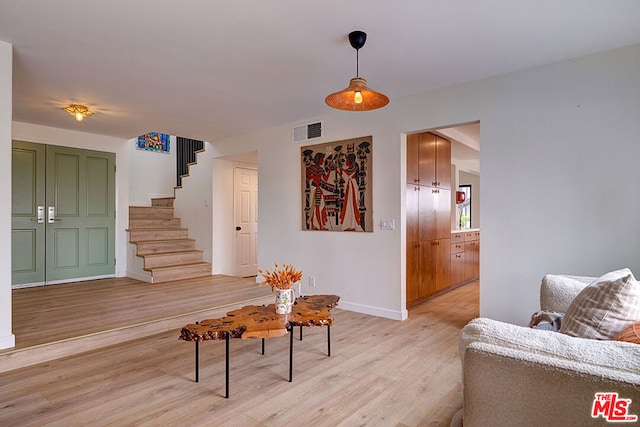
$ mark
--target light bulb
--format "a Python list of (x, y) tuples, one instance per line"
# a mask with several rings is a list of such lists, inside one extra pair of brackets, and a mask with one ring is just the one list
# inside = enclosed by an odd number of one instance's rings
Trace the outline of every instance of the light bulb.
[(356, 91), (354, 95), (354, 103), (359, 104), (361, 104), (363, 100), (362, 95), (360, 91)]
[(75, 117), (77, 121), (82, 121), (84, 117), (82, 113), (80, 112), (76, 112)]

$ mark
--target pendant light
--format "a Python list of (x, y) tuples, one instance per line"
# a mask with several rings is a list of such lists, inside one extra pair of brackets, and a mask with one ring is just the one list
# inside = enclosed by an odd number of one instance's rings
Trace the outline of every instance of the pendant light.
[(359, 31), (354, 31), (349, 34), (349, 40), (351, 45), (356, 51), (357, 64), (356, 69), (356, 77), (351, 79), (349, 86), (341, 91), (330, 94), (325, 99), (325, 103), (329, 106), (340, 110), (353, 111), (365, 111), (377, 109), (386, 106), (389, 102), (389, 98), (384, 94), (373, 90), (367, 87), (366, 80), (359, 76), (359, 49), (363, 47), (366, 41), (366, 33)]

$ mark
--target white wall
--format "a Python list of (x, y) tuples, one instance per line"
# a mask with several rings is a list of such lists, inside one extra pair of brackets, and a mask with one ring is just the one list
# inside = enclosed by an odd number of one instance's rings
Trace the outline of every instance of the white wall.
[[(640, 98), (640, 45), (635, 46), (443, 89), (404, 99), (393, 99), (388, 107), (373, 112), (353, 113), (327, 110), (324, 117), (325, 142), (373, 134), (373, 213), (376, 230), (372, 233), (301, 232), (300, 146), (290, 143), (290, 125), (214, 142), (215, 154), (220, 156), (255, 150), (259, 150), (260, 214), (259, 265), (265, 267), (276, 261), (293, 263), (307, 274), (317, 276), (314, 293), (339, 293), (342, 307), (394, 318), (405, 317), (405, 282), (404, 183), (406, 175), (406, 145), (403, 133), (481, 120), (482, 207), (481, 315), (523, 324), (538, 307), (538, 286), (544, 273), (600, 274), (626, 265), (640, 275), (640, 224), (635, 219), (640, 212), (640, 199), (629, 194), (637, 174)], [(396, 231), (380, 231), (376, 224), (387, 218), (396, 220)]]
[(151, 198), (166, 197), (174, 197), (174, 188), (177, 184), (176, 177), (177, 172), (176, 159), (176, 137), (172, 135), (170, 138), (170, 149), (169, 153), (163, 153), (137, 149), (137, 138), (132, 139), (127, 142), (127, 150), (129, 155), (130, 161), (129, 175), (130, 179), (129, 186), (129, 201), (130, 205), (139, 206), (151, 206)]
[(486, 315), (524, 323), (528, 315), (538, 307), (538, 287), (540, 279), (545, 273), (566, 273), (596, 275), (621, 267), (629, 267), (640, 276), (640, 240), (640, 224), (635, 219), (640, 212), (640, 198), (629, 195), (630, 184), (637, 182), (636, 173), (639, 158), (640, 112), (640, 45), (625, 48), (490, 80), (477, 93), (490, 99), (485, 105), (486, 119), (481, 121), (482, 248), (481, 253), (481, 312)]
[(12, 154), (11, 150), (12, 96), (12, 44), (0, 41), (0, 165), (0, 182), (6, 182), (0, 189), (0, 198), (5, 202), (0, 205), (0, 224), (4, 224), (0, 230), (0, 242), (6, 242), (0, 248), (0, 349), (13, 347), (15, 343), (15, 337), (12, 333), (12, 326), (11, 255), (11, 202), (12, 198), (11, 191), (11, 164)]
[(211, 149), (209, 143), (204, 142), (204, 151), (197, 154), (196, 163), (189, 166), (189, 176), (182, 178), (182, 188), (175, 190), (176, 198), (174, 202), (175, 215), (181, 218), (182, 226), (189, 229), (189, 237), (196, 239), (196, 248), (203, 251), (204, 260), (210, 262), (212, 258), (212, 206), (211, 202), (212, 192), (212, 162), (209, 153)]
[(213, 192), (212, 197), (214, 201), (213, 206), (212, 224), (213, 230), (213, 274), (234, 275), (234, 261), (235, 257), (234, 248), (234, 226), (235, 226), (233, 206), (234, 200), (234, 162), (220, 159), (212, 159), (212, 170)]
[[(121, 277), (126, 276), (126, 254), (128, 238), (126, 230), (128, 226), (129, 184), (129, 158), (128, 141), (119, 138), (49, 127), (17, 122), (13, 122), (12, 137), (16, 140), (101, 151), (115, 153), (116, 157), (116, 228), (115, 232), (116, 276)], [(70, 120), (74, 119), (70, 115)]]

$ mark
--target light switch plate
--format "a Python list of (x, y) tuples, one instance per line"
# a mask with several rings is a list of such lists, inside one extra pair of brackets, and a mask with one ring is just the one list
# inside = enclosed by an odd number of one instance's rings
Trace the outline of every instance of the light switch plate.
[(384, 220), (381, 220), (380, 223), (380, 229), (383, 230), (395, 230), (395, 220), (393, 219), (388, 219)]

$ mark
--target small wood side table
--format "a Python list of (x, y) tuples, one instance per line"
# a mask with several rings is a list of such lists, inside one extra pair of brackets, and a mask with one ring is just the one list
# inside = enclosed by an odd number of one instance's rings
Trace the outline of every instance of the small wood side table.
[(229, 398), (229, 342), (231, 338), (239, 338), (243, 339), (256, 338), (262, 338), (262, 352), (264, 356), (264, 338), (279, 337), (290, 333), (290, 348), (289, 381), (292, 382), (293, 366), (293, 330), (295, 326), (300, 326), (300, 340), (302, 340), (302, 327), (321, 326), (327, 326), (327, 336), (328, 356), (331, 356), (330, 337), (330, 328), (333, 324), (333, 318), (329, 310), (337, 306), (340, 297), (336, 295), (310, 295), (297, 298), (292, 308), (292, 313), (284, 315), (275, 313), (275, 305), (260, 306), (250, 305), (231, 311), (224, 317), (216, 319), (207, 319), (195, 324), (188, 324), (181, 330), (180, 339), (195, 342), (195, 381), (199, 382), (199, 342), (209, 340), (225, 340), (226, 355), (225, 360), (225, 397)]

